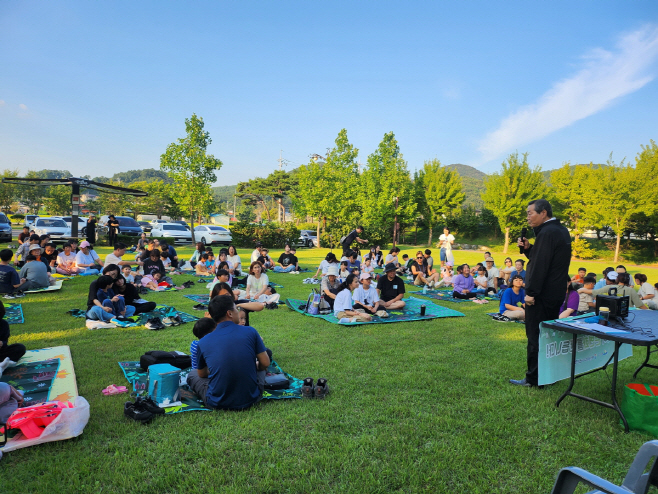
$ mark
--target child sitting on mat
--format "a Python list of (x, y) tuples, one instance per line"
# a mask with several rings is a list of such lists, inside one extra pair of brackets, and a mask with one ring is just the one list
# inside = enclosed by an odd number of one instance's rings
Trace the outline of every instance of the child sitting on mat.
[(453, 287), (453, 277), (452, 262), (446, 262), (445, 266), (441, 270), (441, 277), (442, 277), (439, 281), (435, 286), (438, 287)]
[(201, 254), (200, 261), (196, 264), (195, 269), (195, 273), (198, 275), (213, 275), (208, 269), (209, 257), (208, 253), (203, 252), (205, 253)]
[(199, 340), (213, 331), (217, 325), (210, 317), (205, 317), (196, 321), (192, 331), (194, 336), (198, 339), (192, 341), (190, 348), (190, 352), (192, 363), (192, 368), (197, 369), (198, 349)]
[(341, 261), (340, 266), (339, 278), (342, 280), (346, 280), (350, 273), (348, 269), (348, 261)]
[(125, 279), (126, 283), (130, 283), (133, 284), (135, 283), (135, 279), (133, 275), (132, 274), (132, 269), (130, 265), (124, 265), (122, 268), (122, 273)]

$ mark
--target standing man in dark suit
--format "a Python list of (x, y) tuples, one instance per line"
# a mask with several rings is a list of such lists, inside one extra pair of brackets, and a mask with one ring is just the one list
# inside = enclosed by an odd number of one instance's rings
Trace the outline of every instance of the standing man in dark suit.
[(527, 221), (529, 226), (533, 228), (535, 235), (534, 245), (530, 245), (526, 238), (519, 238), (518, 245), (529, 260), (526, 270), (525, 288), (527, 351), (527, 370), (525, 378), (520, 380), (510, 380), (511, 384), (523, 386), (538, 386), (538, 378), (539, 326), (541, 322), (558, 318), (561, 305), (565, 297), (565, 279), (567, 279), (571, 255), (571, 238), (569, 232), (552, 214), (552, 207), (546, 199), (538, 199), (530, 202), (527, 208)]
[(94, 214), (91, 214), (87, 223), (86, 232), (87, 242), (93, 245), (96, 243), (96, 227), (97, 221)]
[(119, 223), (114, 216), (115, 215), (110, 215), (108, 219), (107, 225), (108, 227), (109, 245), (112, 246), (117, 242), (117, 238), (119, 231)]

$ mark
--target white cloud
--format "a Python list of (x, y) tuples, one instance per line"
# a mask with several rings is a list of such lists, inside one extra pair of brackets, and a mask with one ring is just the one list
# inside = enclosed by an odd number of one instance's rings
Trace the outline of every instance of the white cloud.
[(5, 106), (5, 102), (4, 100), (0, 100), (0, 107)]
[(615, 99), (638, 90), (654, 79), (652, 74), (647, 74), (647, 70), (658, 57), (658, 26), (651, 25), (621, 37), (618, 42), (616, 51), (612, 52), (600, 48), (592, 51), (585, 57), (586, 61), (584, 67), (572, 77), (558, 82), (535, 103), (521, 108), (501, 122), (497, 129), (485, 136), (479, 146), (483, 162), (487, 162), (505, 153), (528, 143), (542, 138), (577, 121), (597, 113), (610, 105)]
[(25, 111), (27, 110), (27, 106), (24, 104), (20, 104), (18, 105), (21, 110)]

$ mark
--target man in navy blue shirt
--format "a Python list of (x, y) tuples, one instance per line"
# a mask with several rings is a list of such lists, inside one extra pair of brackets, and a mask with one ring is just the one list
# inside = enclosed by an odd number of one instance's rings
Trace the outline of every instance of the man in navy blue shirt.
[(188, 375), (187, 383), (203, 400), (207, 407), (215, 409), (238, 410), (246, 409), (261, 400), (264, 387), (265, 373), (271, 362), (261, 337), (253, 327), (239, 325), (239, 313), (231, 296), (216, 296), (209, 303), (208, 310), (212, 318), (217, 324), (216, 329), (199, 340), (197, 369), (193, 369)]

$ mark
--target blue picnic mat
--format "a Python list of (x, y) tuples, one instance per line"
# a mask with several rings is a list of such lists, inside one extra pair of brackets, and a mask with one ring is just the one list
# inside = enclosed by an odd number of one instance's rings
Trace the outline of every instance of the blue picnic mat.
[[(186, 383), (186, 378), (192, 368), (188, 368), (181, 371), (180, 383), (181, 398), (182, 405), (174, 407), (165, 408), (165, 414), (171, 414), (197, 410), (206, 411), (212, 411), (204, 405), (203, 401), (198, 395), (194, 393)], [(301, 398), (301, 388), (304, 380), (295, 378), (281, 369), (281, 367), (273, 360), (267, 370), (267, 374), (283, 374), (291, 382), (289, 389), (275, 390), (265, 390), (263, 394), (263, 399), (288, 399)], [(148, 379), (147, 371), (143, 370), (136, 361), (128, 361), (126, 362), (118, 362), (126, 378), (133, 386), (134, 391), (141, 394), (146, 392)]]
[[(464, 299), (454, 298), (452, 288), (447, 290), (429, 290), (425, 293), (421, 292), (423, 291), (414, 292), (415, 295), (419, 295), (433, 299), (438, 300), (456, 303), (469, 302), (474, 303), (471, 301), (475, 299)], [(494, 298), (478, 295), (477, 299), (482, 299), (499, 302), (499, 300)]]
[(10, 324), (20, 324), (24, 323), (24, 317), (22, 309), (22, 305), (17, 303), (4, 303), (6, 313), (4, 319)]
[(423, 320), (446, 317), (460, 317), (465, 315), (457, 311), (434, 304), (427, 304), (425, 315), (421, 317), (420, 312), (421, 305), (426, 304), (423, 300), (412, 297), (405, 299), (406, 305), (403, 309), (389, 311), (389, 318), (381, 318), (377, 316), (373, 316), (372, 321), (368, 322), (340, 323), (333, 313), (326, 315), (312, 315), (305, 313), (301, 307), (305, 305), (307, 301), (292, 299), (287, 299), (286, 304), (290, 309), (307, 316), (319, 318), (334, 324), (349, 325), (349, 326), (367, 324), (390, 323), (409, 321)]

